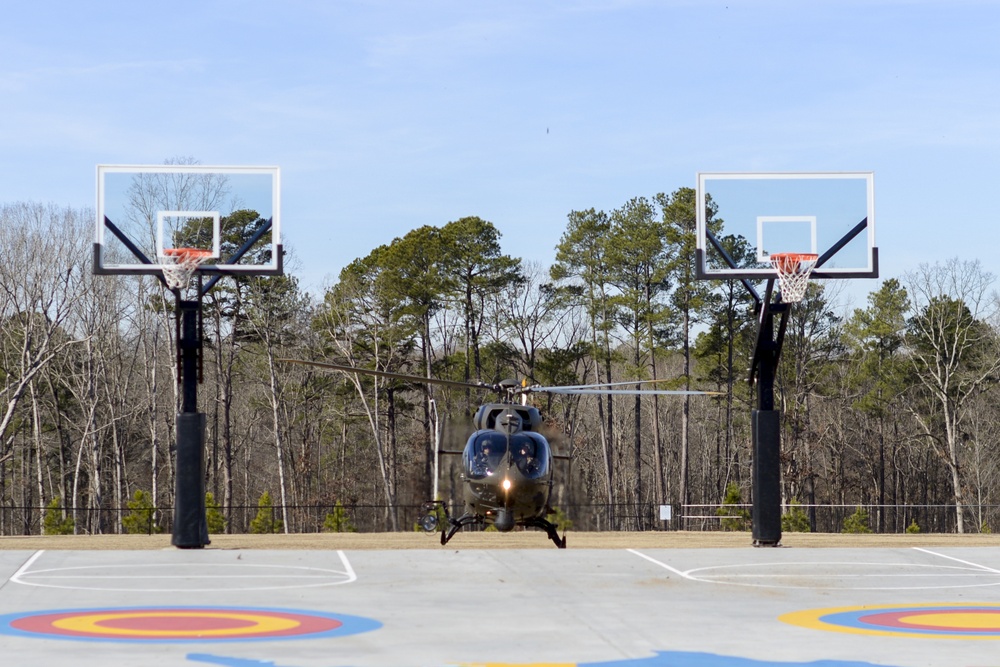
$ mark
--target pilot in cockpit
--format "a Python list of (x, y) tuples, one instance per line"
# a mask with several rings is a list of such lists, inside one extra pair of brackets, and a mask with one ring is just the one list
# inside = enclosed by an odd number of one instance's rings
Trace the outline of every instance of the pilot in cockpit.
[(492, 473), (490, 458), (492, 451), (490, 440), (486, 439), (482, 443), (477, 454), (476, 454), (472, 463), (472, 471), (475, 476), (485, 477)]
[(523, 442), (520, 447), (518, 452), (517, 459), (518, 466), (524, 473), (530, 477), (535, 475), (539, 470), (539, 463), (536, 457), (536, 451), (534, 443), (530, 442)]

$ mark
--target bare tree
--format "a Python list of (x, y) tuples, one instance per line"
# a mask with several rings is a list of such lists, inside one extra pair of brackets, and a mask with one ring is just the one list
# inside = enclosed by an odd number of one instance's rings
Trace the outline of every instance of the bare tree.
[(293, 277), (256, 277), (249, 280), (248, 303), (246, 319), (260, 340), (267, 371), (267, 395), (271, 410), (273, 438), (276, 450), (283, 524), (286, 534), (290, 529), (287, 509), (286, 480), (286, 447), (280, 414), (283, 401), (282, 387), (276, 365), (277, 353), (281, 345), (289, 345), (295, 314), (304, 308), (304, 302)]
[(0, 317), (5, 325), (0, 330), (4, 370), (0, 398), (5, 404), (0, 406), (0, 460), (8, 455), (12, 442), (9, 431), (18, 405), (36, 375), (68, 346), (80, 342), (63, 328), (79, 297), (89, 244), (85, 243), (88, 217), (84, 212), (32, 203), (22, 203), (0, 207), (0, 244), (5, 258), (0, 265)]
[(965, 428), (976, 397), (997, 380), (1000, 369), (1000, 342), (995, 329), (989, 324), (997, 315), (997, 296), (991, 289), (995, 278), (982, 269), (978, 261), (953, 259), (943, 264), (923, 265), (905, 276), (915, 313), (910, 322), (907, 342), (924, 400), (911, 405), (911, 411), (932, 449), (946, 465), (950, 476), (955, 506), (956, 530), (965, 533), (964, 508), (963, 448), (966, 437)]
[[(68, 328), (68, 319), (80, 294), (80, 285), (84, 275), (81, 268), (89, 245), (85, 243), (88, 215), (83, 211), (33, 203), (20, 203), (0, 207), (0, 248), (4, 256), (0, 269), (0, 426), (0, 463), (18, 454), (15, 450), (15, 437), (24, 432), (20, 454), (20, 480), (14, 479), (14, 488), (22, 488), (22, 505), (27, 505), (30, 498), (26, 491), (40, 486), (37, 473), (34, 484), (30, 482), (32, 458), (37, 465), (42, 463), (42, 418), (36, 388), (45, 376), (45, 370), (78, 340), (75, 332)], [(30, 415), (19, 415), (19, 405), (27, 393), (31, 397)], [(29, 529), (31, 510), (26, 509), (22, 527)], [(6, 468), (0, 464), (0, 489), (5, 483)]]

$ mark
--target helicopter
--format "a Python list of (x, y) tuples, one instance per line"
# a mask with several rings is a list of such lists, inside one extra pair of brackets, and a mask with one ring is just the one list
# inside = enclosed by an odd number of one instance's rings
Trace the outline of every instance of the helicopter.
[(573, 395), (581, 394), (628, 395), (713, 395), (719, 392), (702, 391), (618, 388), (663, 381), (659, 380), (637, 380), (621, 382), (560, 386), (529, 385), (526, 381), (504, 380), (494, 384), (437, 379), (324, 362), (282, 358), (280, 361), (348, 373), (358, 373), (410, 382), (491, 391), (499, 394), (499, 402), (481, 404), (474, 417), (474, 429), (462, 451), (436, 450), (440, 453), (462, 456), (463, 512), (457, 519), (451, 516), (445, 501), (436, 499), (424, 502), (420, 525), (428, 533), (438, 532), (442, 514), (446, 525), (440, 530), (442, 547), (463, 527), (470, 525), (493, 526), (500, 532), (510, 532), (517, 526), (542, 529), (558, 548), (566, 548), (565, 532), (560, 537), (556, 526), (545, 517), (554, 512), (549, 503), (554, 480), (554, 460), (571, 458), (554, 454), (548, 441), (539, 431), (544, 421), (538, 409), (527, 404), (528, 395), (534, 393)]

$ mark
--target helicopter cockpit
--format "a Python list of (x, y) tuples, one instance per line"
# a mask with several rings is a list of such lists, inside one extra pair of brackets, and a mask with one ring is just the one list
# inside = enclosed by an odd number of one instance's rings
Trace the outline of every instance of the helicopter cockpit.
[(550, 455), (547, 441), (538, 433), (521, 431), (508, 436), (498, 431), (479, 431), (470, 437), (464, 451), (464, 464), (466, 476), (472, 480), (484, 479), (503, 466), (508, 452), (508, 442), (510, 447), (511, 460), (518, 471), (525, 479), (539, 479), (549, 472)]

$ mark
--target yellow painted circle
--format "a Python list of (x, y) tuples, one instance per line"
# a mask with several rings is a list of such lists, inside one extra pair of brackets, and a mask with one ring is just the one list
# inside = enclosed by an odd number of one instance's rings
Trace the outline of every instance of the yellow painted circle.
[(964, 613), (959, 614), (953, 613), (944, 613), (942, 614), (925, 614), (913, 616), (903, 616), (899, 618), (900, 622), (923, 626), (931, 626), (939, 628), (949, 628), (967, 630), (971, 629), (978, 630), (993, 630), (1000, 631), (1000, 614)]
[(854, 634), (931, 639), (986, 640), (1000, 640), (1000, 604), (958, 603), (920, 605), (878, 605), (815, 609), (793, 612), (779, 616), (779, 620), (785, 623), (811, 629)]
[[(128, 612), (83, 614), (60, 619), (53, 622), (52, 626), (60, 629), (83, 633), (103, 635), (170, 638), (183, 637), (226, 637), (284, 631), (302, 625), (297, 620), (272, 616), (238, 612), (158, 611), (145, 612), (135, 611)], [(191, 629), (165, 630), (118, 628), (101, 627), (100, 623), (115, 620), (141, 618), (182, 618), (191, 619), (198, 618), (215, 619), (222, 618), (246, 621), (250, 624), (241, 628)]]

